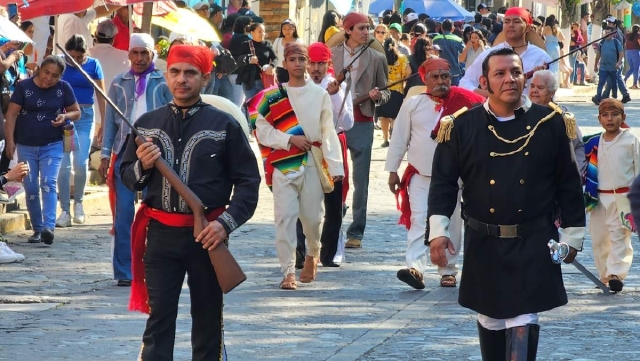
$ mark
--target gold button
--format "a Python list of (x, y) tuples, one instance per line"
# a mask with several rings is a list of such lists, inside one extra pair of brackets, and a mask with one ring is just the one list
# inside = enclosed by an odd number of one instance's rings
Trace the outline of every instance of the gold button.
[(492, 185), (494, 185), (496, 183), (495, 180), (490, 180), (489, 184), (490, 183)]
[(495, 209), (494, 208), (490, 208), (489, 212), (491, 213), (495, 213)]
[(521, 179), (520, 182), (520, 184), (525, 184), (525, 180), (523, 179)]
[(527, 156), (529, 155), (529, 152), (525, 152), (524, 155)]
[(531, 129), (531, 126), (527, 126), (526, 129), (529, 130)]

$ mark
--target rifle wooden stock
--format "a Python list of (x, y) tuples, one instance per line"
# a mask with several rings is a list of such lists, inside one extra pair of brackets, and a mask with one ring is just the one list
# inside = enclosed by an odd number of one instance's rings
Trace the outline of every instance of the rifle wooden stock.
[[(213, 250), (208, 252), (210, 260), (215, 271), (220, 286), (224, 294), (229, 292), (246, 280), (246, 276), (237, 262), (224, 243), (220, 244)], [(205, 213), (205, 209), (197, 195), (184, 184), (179, 177), (163, 158), (159, 158), (154, 164), (155, 167), (185, 201), (192, 211), (194, 218), (194, 237), (197, 237), (203, 229), (207, 227), (208, 223)], [(140, 145), (146, 142), (144, 138), (138, 135), (135, 140), (136, 144)]]
[[(246, 280), (246, 276), (237, 262), (228, 249), (225, 244), (220, 244), (213, 250), (208, 252), (211, 262), (216, 274), (218, 282), (224, 294), (229, 292)], [(185, 201), (192, 211), (194, 216), (194, 237), (197, 237), (200, 233), (208, 224), (205, 214), (205, 209), (197, 195), (184, 184), (179, 177), (163, 158), (159, 158), (154, 165), (162, 175)], [(131, 130), (132, 135), (135, 137), (136, 144), (140, 145), (146, 141), (130, 121), (104, 92), (70, 55), (58, 44), (55, 45), (65, 56), (67, 60), (71, 62), (92, 85), (97, 93), (109, 104), (123, 121)]]
[[(398, 84), (400, 84), (414, 77), (419, 75), (419, 73), (415, 73), (407, 77), (397, 81), (389, 84), (379, 89), (381, 91), (385, 90)], [(370, 99), (369, 94), (367, 93), (353, 100), (353, 105), (354, 107), (359, 105)]]

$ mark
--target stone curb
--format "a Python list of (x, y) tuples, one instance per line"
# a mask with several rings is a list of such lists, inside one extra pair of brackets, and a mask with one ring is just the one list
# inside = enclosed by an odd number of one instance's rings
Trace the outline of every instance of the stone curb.
[[(0, 214), (0, 234), (7, 234), (31, 229), (30, 221), (26, 206), (26, 202), (24, 194), (18, 196), (16, 204), (6, 205), (7, 213)], [(99, 186), (88, 186), (87, 189), (88, 194), (84, 195), (83, 204), (85, 213), (89, 216), (101, 205), (109, 202), (107, 187)], [(59, 215), (61, 211), (58, 204), (57, 215)]]

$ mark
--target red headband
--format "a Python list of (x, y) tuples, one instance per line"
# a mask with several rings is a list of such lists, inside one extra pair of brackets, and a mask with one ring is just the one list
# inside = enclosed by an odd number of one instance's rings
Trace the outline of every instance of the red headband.
[(445, 59), (439, 58), (433, 57), (435, 58), (430, 58), (423, 62), (419, 68), (418, 71), (424, 83), (426, 75), (427, 74), (432, 71), (437, 70), (450, 70), (450, 65)]
[(622, 102), (616, 99), (611, 98), (607, 98), (602, 100), (599, 105), (599, 114), (600, 114), (606, 111), (613, 111), (617, 112), (621, 114), (624, 114), (624, 107)]
[(322, 62), (327, 62), (331, 60), (331, 51), (329, 47), (325, 44), (320, 42), (316, 42), (309, 45), (308, 49), (310, 62), (315, 62), (313, 63)]
[(518, 16), (524, 20), (526, 24), (532, 24), (532, 18), (530, 13), (525, 8), (521, 7), (510, 7), (505, 13), (505, 17), (507, 16), (514, 15)]
[(365, 23), (369, 24), (369, 20), (367, 16), (363, 14), (355, 12), (351, 12), (344, 17), (343, 22), (343, 27), (345, 31), (350, 29), (355, 25), (361, 23)]
[(213, 66), (213, 55), (210, 49), (204, 46), (182, 45), (173, 45), (170, 50), (167, 59), (167, 69), (169, 69), (172, 64), (184, 62), (192, 65), (199, 69), (204, 74), (211, 73)]

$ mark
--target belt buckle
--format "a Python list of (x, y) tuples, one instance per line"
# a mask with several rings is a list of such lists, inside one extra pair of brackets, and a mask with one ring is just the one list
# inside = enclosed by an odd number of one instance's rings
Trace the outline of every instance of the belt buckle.
[(499, 229), (499, 238), (517, 238), (518, 236), (518, 225), (498, 225)]

